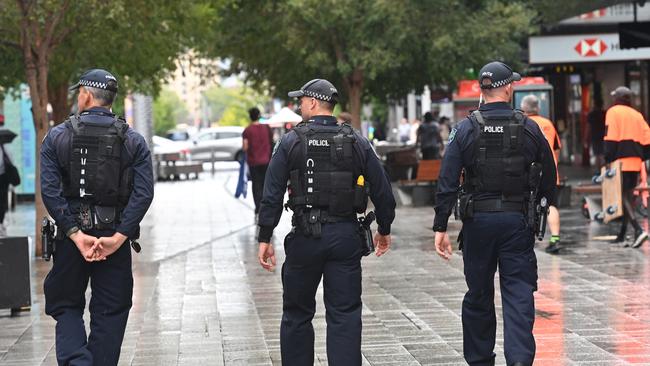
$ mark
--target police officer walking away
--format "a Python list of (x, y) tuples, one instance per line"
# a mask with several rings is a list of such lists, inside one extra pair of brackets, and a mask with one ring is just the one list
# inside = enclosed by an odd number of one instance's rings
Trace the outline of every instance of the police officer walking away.
[(551, 150), (537, 124), (512, 108), (513, 83), (522, 77), (502, 62), (490, 62), (479, 71), (479, 84), (486, 103), (461, 122), (450, 134), (447, 151), (443, 159), (438, 187), (434, 224), (436, 252), (444, 259), (450, 259), (452, 248), (446, 231), (448, 218), (457, 200), (461, 170), (463, 174), (463, 183), (459, 206), (460, 215), (463, 221), (462, 236), (464, 271), (468, 289), (462, 305), (464, 359), (471, 365), (494, 365), (495, 356), (496, 318), (494, 300), (494, 276), (498, 265), (503, 307), (505, 357), (508, 365), (532, 365), (535, 353), (535, 341), (532, 333), (535, 314), (533, 293), (537, 287), (537, 264), (534, 249), (533, 224), (529, 222), (532, 215), (529, 198), (546, 197), (552, 204), (555, 198), (556, 172)]
[[(57, 236), (53, 267), (44, 281), (46, 312), (56, 320), (56, 354), (59, 365), (117, 365), (121, 346), (132, 300), (133, 286), (130, 244), (138, 251), (140, 246), (132, 241), (139, 237), (139, 224), (149, 207), (153, 197), (153, 173), (150, 152), (143, 137), (128, 126), (125, 121), (110, 111), (118, 90), (117, 79), (106, 70), (94, 69), (83, 74), (78, 83), (70, 89), (80, 89), (77, 100), (79, 115), (73, 115), (50, 131), (43, 142), (41, 152), (41, 180), (43, 201), (49, 213), (56, 220)], [(90, 305), (90, 333), (87, 338), (84, 324), (85, 294), (90, 279), (92, 294)]]
[[(267, 172), (259, 219), (259, 261), (263, 268), (271, 271), (276, 263), (274, 250), (270, 240), (282, 214), (284, 195), (289, 181), (289, 199), (287, 206), (293, 210), (293, 228), (284, 241), (286, 260), (282, 268), (283, 296), (283, 315), (281, 325), (281, 352), (283, 365), (299, 366), (314, 365), (314, 330), (311, 322), (315, 313), (315, 295), (322, 276), (327, 326), (327, 352), (329, 364), (343, 366), (361, 364), (361, 256), (369, 253), (362, 239), (356, 214), (365, 212), (368, 192), (377, 211), (378, 231), (374, 238), (377, 257), (388, 251), (391, 244), (390, 228), (394, 217), (395, 202), (389, 181), (368, 140), (346, 123), (339, 125), (332, 112), (338, 98), (337, 90), (328, 80), (314, 79), (305, 84), (300, 90), (289, 92), (289, 97), (299, 98), (299, 106), (304, 121), (283, 137), (276, 147)], [(369, 232), (365, 231), (365, 240), (371, 240)]]

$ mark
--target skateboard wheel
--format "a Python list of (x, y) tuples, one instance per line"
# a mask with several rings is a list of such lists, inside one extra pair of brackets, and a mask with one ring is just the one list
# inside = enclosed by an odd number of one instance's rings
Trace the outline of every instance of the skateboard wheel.
[(614, 168), (610, 169), (609, 168), (606, 172), (606, 176), (607, 178), (611, 178), (615, 176), (616, 174), (616, 169)]
[(598, 184), (602, 183), (603, 179), (604, 178), (600, 175), (596, 175), (592, 177), (592, 181), (594, 184)]
[(605, 216), (603, 212), (599, 212), (594, 216), (596, 217), (594, 217), (596, 221), (602, 222), (604, 220), (604, 216)]
[(617, 210), (617, 206), (615, 205), (611, 206), (609, 206), (606, 211), (607, 213), (607, 214), (611, 215), (615, 214)]

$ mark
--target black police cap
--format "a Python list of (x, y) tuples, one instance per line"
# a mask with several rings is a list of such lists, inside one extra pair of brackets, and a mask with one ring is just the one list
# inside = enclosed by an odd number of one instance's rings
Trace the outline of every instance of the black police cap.
[(521, 80), (521, 74), (514, 72), (507, 64), (497, 61), (491, 62), (482, 67), (479, 72), (479, 84), (481, 89), (492, 89), (502, 87), (512, 82)]
[(334, 85), (328, 81), (324, 79), (313, 79), (302, 86), (300, 90), (292, 91), (288, 93), (288, 96), (294, 98), (299, 98), (305, 96), (311, 97), (328, 102), (333, 103), (337, 103), (338, 99), (338, 92)]
[(111, 91), (117, 93), (118, 89), (118, 85), (117, 80), (112, 74), (105, 70), (101, 69), (91, 69), (83, 74), (78, 82), (69, 89), (71, 90), (75, 90), (82, 86), (92, 87)]

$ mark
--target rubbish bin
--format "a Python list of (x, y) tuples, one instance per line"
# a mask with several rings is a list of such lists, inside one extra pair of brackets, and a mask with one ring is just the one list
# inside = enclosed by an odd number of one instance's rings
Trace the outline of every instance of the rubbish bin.
[(29, 243), (27, 237), (2, 237), (0, 240), (0, 309), (11, 309), (12, 313), (28, 309), (31, 305), (30, 274), (29, 251)]

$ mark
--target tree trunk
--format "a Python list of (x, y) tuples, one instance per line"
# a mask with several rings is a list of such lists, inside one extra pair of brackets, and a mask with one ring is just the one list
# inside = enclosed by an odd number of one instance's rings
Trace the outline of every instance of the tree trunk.
[(48, 92), (50, 105), (52, 106), (52, 113), (51, 120), (55, 123), (60, 123), (68, 117), (70, 113), (71, 104), (69, 98), (68, 99), (69, 94), (68, 85), (64, 83), (57, 85), (52, 85), (52, 83), (48, 83)]
[(47, 101), (47, 85), (38, 85), (43, 78), (38, 74), (42, 72), (47, 73), (47, 67), (41, 67), (37, 68), (30, 65), (25, 65), (28, 72), (28, 82), (32, 104), (32, 112), (34, 121), (36, 136), (35, 142), (36, 156), (35, 183), (35, 201), (36, 215), (35, 238), (35, 252), (37, 257), (42, 255), (40, 228), (41, 219), (47, 214), (43, 204), (41, 194), (40, 173), (40, 145), (48, 130)]
[(344, 82), (344, 86), (348, 95), (348, 106), (349, 112), (352, 116), (352, 124), (355, 129), (361, 129), (361, 120), (362, 98), (364, 80), (363, 77), (363, 71), (359, 69), (355, 69), (351, 74), (347, 76)]

